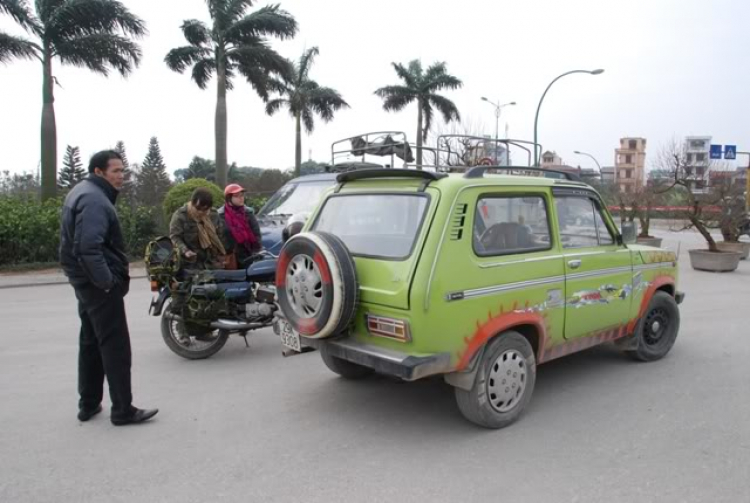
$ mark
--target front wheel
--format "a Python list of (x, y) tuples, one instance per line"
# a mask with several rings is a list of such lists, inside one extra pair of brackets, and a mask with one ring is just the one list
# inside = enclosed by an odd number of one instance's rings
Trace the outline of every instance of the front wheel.
[(517, 332), (508, 331), (495, 338), (486, 348), (480, 363), (475, 382), (469, 391), (455, 387), (455, 395), (458, 407), (466, 419), (482, 427), (498, 429), (510, 425), (519, 417), (530, 400), (534, 389), (536, 374), (536, 365), (533, 349), (527, 339)]
[(218, 352), (226, 344), (229, 334), (226, 330), (213, 330), (193, 324), (187, 324), (170, 316), (172, 312), (170, 302), (164, 310), (161, 320), (161, 332), (166, 345), (176, 354), (184, 358), (194, 360), (207, 358)]
[(674, 344), (679, 330), (680, 320), (679, 308), (674, 298), (666, 292), (656, 290), (649, 304), (646, 313), (636, 329), (637, 349), (626, 351), (628, 356), (639, 361), (652, 361), (660, 359), (668, 353)]

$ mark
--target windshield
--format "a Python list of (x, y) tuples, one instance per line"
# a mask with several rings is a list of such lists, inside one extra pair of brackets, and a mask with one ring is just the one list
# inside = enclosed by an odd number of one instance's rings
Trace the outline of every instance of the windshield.
[(302, 212), (311, 212), (320, 199), (323, 192), (336, 182), (332, 181), (288, 183), (278, 190), (267, 202), (259, 212), (259, 217), (280, 216), (290, 216)]
[(341, 238), (354, 255), (393, 259), (404, 259), (410, 256), (421, 226), (429, 198), (423, 195), (365, 194), (331, 196), (326, 202), (313, 226), (313, 230), (329, 232)]

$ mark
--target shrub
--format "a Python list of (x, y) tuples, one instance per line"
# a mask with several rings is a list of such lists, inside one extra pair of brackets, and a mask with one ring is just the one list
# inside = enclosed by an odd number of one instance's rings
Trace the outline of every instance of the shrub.
[(0, 197), (0, 265), (46, 262), (54, 262), (58, 260), (59, 235), (60, 217), (62, 204), (62, 199), (51, 199), (43, 203), (35, 200), (25, 200), (13, 197)]
[(119, 219), (127, 252), (130, 257), (134, 259), (142, 259), (147, 243), (159, 235), (158, 223), (156, 214), (158, 210), (150, 207), (143, 206), (137, 207), (126, 204), (117, 204), (117, 210)]
[(166, 218), (167, 222), (171, 219), (173, 213), (178, 209), (189, 201), (194, 190), (199, 187), (205, 187), (209, 189), (213, 196), (215, 208), (221, 206), (224, 202), (223, 191), (217, 185), (202, 178), (193, 178), (181, 183), (173, 186), (167, 193), (164, 199), (163, 206), (163, 211)]

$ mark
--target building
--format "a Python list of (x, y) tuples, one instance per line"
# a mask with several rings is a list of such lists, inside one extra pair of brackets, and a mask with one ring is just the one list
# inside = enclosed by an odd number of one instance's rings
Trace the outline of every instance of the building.
[(712, 136), (689, 136), (685, 138), (683, 149), (685, 158), (684, 161), (684, 176), (692, 193), (704, 193), (709, 189), (710, 171), (710, 148)]
[(627, 193), (636, 192), (645, 185), (645, 178), (646, 139), (637, 137), (620, 138), (620, 147), (615, 150), (615, 181), (621, 192)]
[(561, 158), (557, 154), (555, 151), (547, 151), (542, 154), (541, 167), (543, 168), (552, 169), (557, 166), (563, 166), (563, 162)]
[(648, 176), (647, 185), (651, 187), (656, 186), (664, 186), (675, 181), (674, 172), (666, 169), (653, 169), (648, 172)]

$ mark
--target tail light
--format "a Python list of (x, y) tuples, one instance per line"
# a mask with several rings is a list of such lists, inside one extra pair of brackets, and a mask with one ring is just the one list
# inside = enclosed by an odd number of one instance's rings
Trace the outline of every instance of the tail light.
[(412, 341), (408, 322), (397, 319), (371, 315), (367, 314), (366, 317), (368, 331), (373, 335), (384, 337), (404, 342)]

